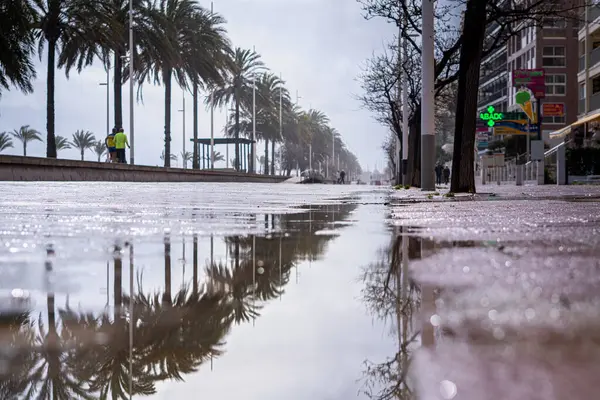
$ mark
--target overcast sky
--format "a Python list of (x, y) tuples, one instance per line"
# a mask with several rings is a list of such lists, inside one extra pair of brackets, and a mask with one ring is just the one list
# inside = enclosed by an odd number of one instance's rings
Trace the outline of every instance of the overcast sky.
[[(298, 90), (301, 107), (320, 109), (330, 117), (332, 126), (339, 130), (348, 146), (358, 157), (363, 167), (383, 164), (383, 154), (379, 147), (386, 134), (386, 129), (373, 121), (369, 113), (361, 109), (353, 95), (360, 93), (360, 85), (356, 78), (365, 59), (383, 47), (383, 43), (392, 37), (394, 30), (392, 26), (380, 20), (366, 21), (362, 18), (360, 5), (352, 0), (214, 0), (214, 9), (226, 18), (229, 35), (234, 45), (246, 48), (256, 47), (268, 67), (275, 73), (281, 73), (293, 98)], [(67, 82), (63, 71), (57, 71), (56, 90), (56, 133), (69, 138), (78, 129), (91, 130), (99, 138), (104, 138), (106, 130), (106, 105), (105, 88), (98, 85), (106, 79), (103, 66), (97, 65), (87, 69), (79, 76), (75, 72)], [(163, 144), (164, 108), (164, 89), (146, 84), (144, 90), (144, 104), (136, 104), (135, 111), (136, 164), (159, 165)], [(0, 131), (11, 130), (27, 124), (45, 134), (46, 108), (46, 56), (38, 65), (38, 77), (33, 95), (26, 96), (16, 91), (3, 93), (0, 103)], [(172, 151), (179, 154), (182, 149), (182, 114), (176, 111), (181, 109), (182, 91), (175, 86), (173, 93)], [(202, 109), (200, 115), (200, 136), (210, 137), (209, 113)], [(192, 132), (191, 94), (187, 94), (186, 132), (188, 139)], [(45, 144), (35, 143), (28, 146), (28, 155), (45, 156)], [(128, 85), (124, 91), (124, 127), (129, 135)], [(217, 113), (215, 117), (216, 136), (221, 136), (225, 120), (225, 114)], [(77, 150), (66, 150), (59, 153), (60, 158), (78, 158)], [(20, 143), (15, 143), (15, 148), (6, 152), (15, 154), (23, 153)], [(91, 151), (86, 154), (87, 160), (95, 157)], [(211, 2), (201, 1), (208, 9)], [(111, 128), (113, 122), (111, 92)], [(192, 150), (188, 141), (186, 150)], [(224, 153), (226, 149), (215, 149)], [(259, 145), (258, 156), (262, 153)]]

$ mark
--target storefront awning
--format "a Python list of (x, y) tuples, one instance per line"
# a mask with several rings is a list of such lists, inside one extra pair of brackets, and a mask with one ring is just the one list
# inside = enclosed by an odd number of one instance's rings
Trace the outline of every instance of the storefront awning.
[(550, 139), (560, 139), (566, 137), (570, 133), (572, 128), (580, 125), (600, 119), (600, 112), (586, 116), (578, 120), (572, 124), (561, 129), (550, 133)]

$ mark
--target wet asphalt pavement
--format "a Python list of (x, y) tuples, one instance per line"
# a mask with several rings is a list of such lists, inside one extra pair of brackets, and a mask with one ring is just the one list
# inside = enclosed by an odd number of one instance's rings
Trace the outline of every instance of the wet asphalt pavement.
[[(405, 343), (411, 365), (398, 397), (426, 399), (545, 399), (590, 399), (598, 397), (597, 377), (600, 370), (600, 187), (493, 187), (489, 186), (479, 190), (487, 193), (454, 201), (405, 204), (397, 199), (390, 219), (397, 227), (398, 259), (411, 280), (405, 284), (407, 294), (399, 300), (406, 305), (399, 317), (415, 321), (416, 326), (406, 336)], [(401, 261), (404, 248), (407, 254)]]
[(100, 183), (2, 183), (0, 205), (0, 399), (42, 398), (179, 398), (266, 399), (469, 399), (596, 399), (596, 377), (600, 371), (600, 296), (600, 187), (573, 186), (565, 188), (485, 186), (479, 195), (449, 198), (416, 190), (391, 191), (384, 188), (334, 185), (116, 184), (113, 192)]

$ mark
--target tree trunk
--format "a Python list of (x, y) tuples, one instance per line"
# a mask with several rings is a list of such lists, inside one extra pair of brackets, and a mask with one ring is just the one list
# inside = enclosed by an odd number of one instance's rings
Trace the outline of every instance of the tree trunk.
[(48, 41), (48, 54), (47, 77), (47, 147), (46, 156), (49, 158), (56, 158), (57, 154), (55, 132), (55, 70), (56, 42), (55, 38)]
[(193, 84), (193, 136), (194, 140), (193, 149), (193, 156), (192, 169), (199, 169), (199, 163), (198, 146), (197, 142), (198, 138), (198, 84), (196, 79)]
[(114, 60), (114, 80), (113, 84), (114, 96), (114, 121), (115, 127), (122, 127), (123, 125), (122, 95), (122, 86), (123, 76), (122, 78), (123, 61), (122, 57), (123, 53), (122, 51), (115, 51)]
[(164, 280), (165, 286), (162, 300), (164, 304), (172, 305), (171, 284), (171, 245), (169, 237), (165, 237), (164, 242)]
[(194, 235), (193, 238), (193, 287), (193, 294), (197, 295), (199, 290), (198, 283), (198, 239), (197, 235)]
[(102, 154), (98, 154), (98, 162), (101, 162), (101, 158)]
[(119, 252), (114, 258), (114, 275), (113, 279), (114, 301), (113, 319), (116, 321), (121, 318), (122, 294), (122, 260), (120, 252), (121, 248), (115, 247), (115, 253)]
[(239, 94), (237, 88), (235, 88), (235, 146), (235, 165), (234, 167), (236, 171), (240, 171), (239, 164), (240, 156), (239, 149), (240, 151), (239, 144), (239, 138), (240, 128), (239, 124), (240, 116), (240, 107)]
[(23, 155), (26, 156), (27, 156), (27, 145), (25, 141), (23, 143)]
[(84, 161), (84, 149), (82, 149), (81, 152), (81, 161)]
[(462, 43), (459, 64), (459, 71), (458, 88), (455, 124), (455, 131), (451, 183), (451, 192), (457, 193), (466, 192), (475, 192), (474, 163), (475, 136), (477, 113), (477, 104), (480, 68), (486, 24), (486, 10), (487, 0), (468, 0), (464, 16), (463, 37), (469, 37)]
[(170, 167), (171, 155), (171, 150), (170, 146), (171, 138), (171, 83), (172, 69), (166, 69), (163, 74), (163, 82), (165, 89), (165, 117), (164, 136), (165, 146), (164, 151), (164, 167)]
[(407, 173), (409, 178), (409, 182), (411, 186), (417, 187), (421, 187), (421, 159), (420, 155), (421, 141), (421, 107), (417, 106), (415, 113), (409, 121), (409, 129), (408, 146), (409, 150), (408, 159), (408, 169)]
[(273, 139), (271, 142), (271, 175), (275, 175), (275, 142)]
[(269, 140), (267, 139), (265, 139), (265, 153), (264, 168), (264, 172), (263, 170), (264, 175), (268, 175), (269, 171)]

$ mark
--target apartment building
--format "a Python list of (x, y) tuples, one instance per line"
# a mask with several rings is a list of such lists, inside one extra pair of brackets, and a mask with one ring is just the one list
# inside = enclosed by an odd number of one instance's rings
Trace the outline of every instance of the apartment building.
[[(578, 59), (577, 46), (578, 22), (570, 18), (556, 16), (547, 18), (538, 26), (531, 26), (520, 29), (519, 34), (511, 38), (505, 47), (492, 55), (482, 62), (482, 72), (480, 80), (480, 94), (478, 106), (482, 110), (490, 105), (502, 111), (518, 111), (519, 107), (515, 102), (515, 96), (518, 89), (512, 86), (512, 71), (518, 69), (532, 69), (541, 68), (545, 69), (546, 93), (543, 103), (558, 104), (564, 104), (565, 116), (544, 117), (542, 121), (542, 133), (545, 141), (550, 142), (549, 134), (566, 126), (577, 120), (578, 116), (578, 103), (577, 80)], [(492, 35), (496, 33), (492, 29), (488, 34)], [(503, 62), (503, 71), (499, 69)], [(485, 67), (489, 64), (494, 67)]]
[(600, 113), (600, 5), (594, 4), (586, 7), (584, 11), (581, 15), (578, 33), (579, 47), (579, 59), (577, 79), (578, 83), (578, 113), (580, 118), (586, 117), (590, 117), (597, 113)]

